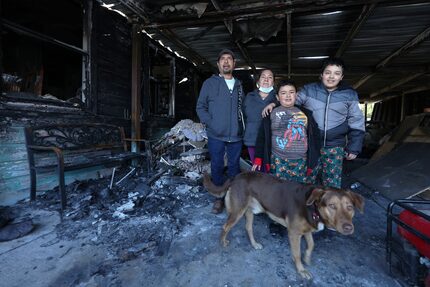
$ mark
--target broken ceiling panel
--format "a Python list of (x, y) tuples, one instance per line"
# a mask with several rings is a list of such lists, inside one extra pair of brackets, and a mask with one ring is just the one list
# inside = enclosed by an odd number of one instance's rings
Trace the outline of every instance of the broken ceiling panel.
[(170, 5), (166, 5), (161, 7), (161, 13), (164, 14), (175, 16), (182, 15), (193, 15), (197, 14), (198, 18), (200, 18), (205, 11), (208, 5), (208, 3), (183, 3), (185, 4)]
[(260, 40), (264, 42), (277, 35), (282, 29), (284, 21), (284, 17), (276, 19), (259, 19), (245, 20), (239, 21), (234, 24), (234, 36), (236, 40), (240, 40), (242, 43), (246, 43), (255, 38)]

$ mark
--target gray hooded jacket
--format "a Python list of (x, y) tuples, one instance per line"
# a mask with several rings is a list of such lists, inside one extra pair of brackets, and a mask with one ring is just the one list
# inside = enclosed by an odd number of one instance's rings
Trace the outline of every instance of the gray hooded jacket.
[(208, 137), (214, 138), (222, 141), (235, 142), (242, 140), (244, 128), (243, 119), (243, 115), (238, 111), (242, 109), (243, 91), (240, 81), (236, 79), (232, 92), (230, 92), (224, 78), (218, 75), (214, 75), (203, 83), (197, 103), (196, 107), (196, 111), (201, 122), (206, 125)]
[(300, 90), (295, 105), (302, 106), (311, 111), (320, 131), (321, 147), (345, 147), (346, 151), (353, 154), (360, 154), (365, 133), (364, 120), (364, 116), (359, 107), (358, 96), (355, 90), (348, 86), (339, 86), (336, 90), (329, 92), (321, 82), (306, 85)]

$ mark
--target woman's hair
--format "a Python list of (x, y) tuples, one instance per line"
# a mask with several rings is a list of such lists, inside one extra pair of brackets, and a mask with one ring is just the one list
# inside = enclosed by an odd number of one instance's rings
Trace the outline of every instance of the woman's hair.
[(277, 91), (278, 91), (282, 88), (280, 87), (287, 86), (293, 86), (297, 92), (297, 87), (295, 83), (293, 83), (295, 82), (289, 79), (283, 79), (279, 81), (277, 85)]
[(261, 76), (264, 71), (270, 71), (272, 73), (273, 77), (274, 78), (275, 78), (275, 74), (274, 73), (271, 69), (267, 68), (262, 69), (259, 73), (258, 73), (256, 81), (257, 82), (259, 81)]

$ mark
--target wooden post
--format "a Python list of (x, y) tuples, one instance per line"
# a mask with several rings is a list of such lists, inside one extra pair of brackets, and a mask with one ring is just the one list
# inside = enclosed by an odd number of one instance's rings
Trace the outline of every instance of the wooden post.
[(175, 103), (176, 83), (176, 62), (174, 57), (172, 57), (170, 63), (170, 90), (169, 105), (169, 109), (168, 116), (174, 118), (175, 116)]
[(149, 41), (147, 37), (144, 37), (143, 40), (142, 54), (143, 60), (143, 64), (142, 62), (143, 68), (143, 85), (142, 89), (143, 89), (142, 98), (143, 106), (142, 104), (143, 112), (143, 120), (145, 120), (149, 118), (150, 112), (150, 76), (151, 64), (150, 53), (149, 55), (150, 48)]
[(83, 29), (83, 33), (82, 48), (87, 54), (82, 55), (82, 74), (81, 97), (81, 101), (85, 103), (87, 108), (92, 109), (93, 101), (91, 95), (91, 48), (92, 26), (92, 21), (93, 1), (91, 0), (84, 1)]
[[(138, 140), (141, 138), (140, 125), (141, 101), (140, 85), (141, 75), (141, 51), (142, 43), (141, 38), (140, 29), (139, 25), (135, 23), (132, 29), (132, 89), (132, 93), (131, 108), (132, 112), (131, 119), (131, 138)], [(140, 149), (138, 141), (132, 141), (131, 146), (131, 151), (135, 152), (139, 152)]]

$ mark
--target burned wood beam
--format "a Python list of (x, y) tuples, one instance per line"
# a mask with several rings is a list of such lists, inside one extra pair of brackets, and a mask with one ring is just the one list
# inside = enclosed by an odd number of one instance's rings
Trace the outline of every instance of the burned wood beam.
[(241, 53), (243, 57), (247, 63), (251, 68), (253, 72), (254, 75), (257, 75), (257, 72), (256, 67), (252, 60), (251, 59), (247, 50), (239, 41), (237, 41), (235, 42), (237, 46), (241, 52)]
[[(132, 79), (131, 88), (132, 92), (131, 99), (131, 107), (132, 111), (131, 118), (131, 137), (134, 139), (141, 139), (140, 125), (141, 105), (141, 70), (142, 42), (142, 38), (140, 33), (140, 25), (134, 23), (132, 30)], [(139, 152), (140, 148), (139, 143), (134, 140), (131, 144), (131, 150), (134, 152)]]
[(86, 105), (87, 109), (93, 109), (94, 99), (92, 93), (92, 67), (95, 66), (91, 64), (92, 58), (92, 42), (93, 34), (92, 36), (93, 26), (92, 20), (93, 10), (93, 1), (84, 1), (84, 7), (82, 37), (82, 47), (84, 51), (86, 51), (89, 57), (83, 57), (82, 66), (81, 89), (81, 99)]
[[(251, 68), (255, 76), (257, 73), (256, 66), (250, 57), (246, 47), (244, 47), (242, 43), (239, 42), (239, 40), (235, 40), (237, 41), (234, 41), (236, 45), (240, 51), (242, 56), (247, 63)], [(231, 27), (226, 19), (223, 20), (224, 24), (229, 32), (230, 35), (233, 39), (232, 32), (232, 27)], [(217, 0), (211, 0), (211, 1), (213, 5), (216, 10), (222, 12), (222, 10)]]
[(422, 73), (417, 73), (410, 76), (405, 77), (401, 79), (397, 80), (392, 84), (385, 87), (377, 91), (370, 94), (370, 98), (373, 98), (379, 95), (383, 94), (392, 90), (395, 88), (400, 86), (417, 78), (425, 74), (424, 72), (420, 72)]
[(12, 22), (5, 19), (1, 19), (1, 22), (4, 27), (9, 29), (19, 34), (21, 34), (39, 40), (53, 44), (81, 54), (84, 56), (88, 56), (88, 55), (87, 51), (81, 48), (75, 46), (58, 40), (52, 37), (46, 35), (27, 28)]
[[(166, 29), (160, 29), (156, 28), (157, 32), (159, 33), (176, 45), (180, 47), (190, 56), (194, 57), (194, 61), (196, 61), (200, 64), (208, 64), (212, 70), (215, 67), (209, 63), (206, 59), (201, 56), (182, 41), (169, 29), (165, 28)], [(148, 24), (148, 23), (152, 22), (151, 20), (144, 10), (137, 6), (135, 3), (124, 0), (120, 0), (120, 3), (130, 11), (143, 20), (144, 24), (141, 28)]]
[(292, 52), (292, 37), (291, 18), (291, 13), (287, 13), (286, 21), (287, 35), (287, 76), (290, 80), (291, 76), (291, 72)]
[(375, 75), (379, 70), (383, 68), (390, 62), (395, 58), (404, 54), (422, 42), (429, 37), (430, 33), (430, 27), (427, 27), (426, 29), (407, 42), (401, 47), (392, 53), (376, 65), (371, 73), (364, 76), (357, 82), (352, 86), (356, 89), (366, 82)]
[(364, 6), (361, 13), (352, 26), (343, 42), (337, 51), (335, 55), (335, 57), (341, 57), (354, 38), (368, 18), (374, 10), (377, 4), (373, 3), (372, 4)]
[(390, 100), (397, 97), (411, 94), (430, 90), (430, 84), (426, 84), (428, 85), (422, 85), (412, 89), (409, 89), (405, 91), (399, 91), (395, 92), (388, 96), (381, 94), (372, 98), (368, 97), (367, 96), (364, 100), (368, 102), (374, 102), (385, 101)]
[(150, 111), (150, 79), (151, 63), (149, 38), (144, 36), (143, 40), (143, 47), (142, 51), (143, 61), (143, 68), (142, 66), (143, 78), (142, 80), (143, 84), (143, 95), (142, 104), (144, 119), (148, 119)]
[[(307, 0), (309, 1), (300, 1), (300, 3), (293, 3), (291, 0), (284, 3), (269, 4), (255, 7), (206, 12), (200, 18), (192, 17), (181, 17), (171, 18), (166, 21), (148, 23), (144, 25), (144, 28), (180, 27), (188, 26), (187, 27), (203, 26), (209, 23), (217, 23), (222, 22), (225, 20), (233, 20), (238, 18), (271, 16), (280, 15), (284, 15), (287, 13), (306, 15), (343, 8), (352, 8), (358, 6), (369, 5), (377, 3), (390, 3), (403, 2), (399, 0), (390, 1), (386, 0), (351, 0), (321, 4), (321, 1)], [(411, 1), (419, 3), (423, 1), (414, 1)]]
[(175, 118), (175, 114), (176, 98), (175, 100), (176, 92), (176, 62), (174, 57), (172, 57), (170, 63), (170, 85), (169, 106), (168, 116), (174, 118)]
[(146, 23), (150, 23), (150, 21), (149, 17), (144, 10), (139, 7), (134, 3), (130, 1), (126, 0), (119, 0), (120, 4), (122, 5), (130, 11), (134, 13), (136, 15)]
[(209, 61), (200, 55), (196, 52), (184, 42), (177, 37), (170, 29), (160, 29), (159, 32), (166, 38), (177, 46), (184, 50), (187, 54), (192, 55), (194, 59), (197, 63), (195, 64), (208, 65), (209, 65), (212, 70), (216, 69), (215, 68)]
[(426, 91), (430, 90), (430, 84), (426, 84), (428, 85), (422, 85), (410, 90), (403, 92), (404, 95)]
[(204, 36), (213, 29), (216, 25), (212, 24), (207, 27), (202, 31), (195, 35), (191, 37), (183, 37), (184, 42), (185, 41), (189, 41), (190, 42), (198, 40)]

